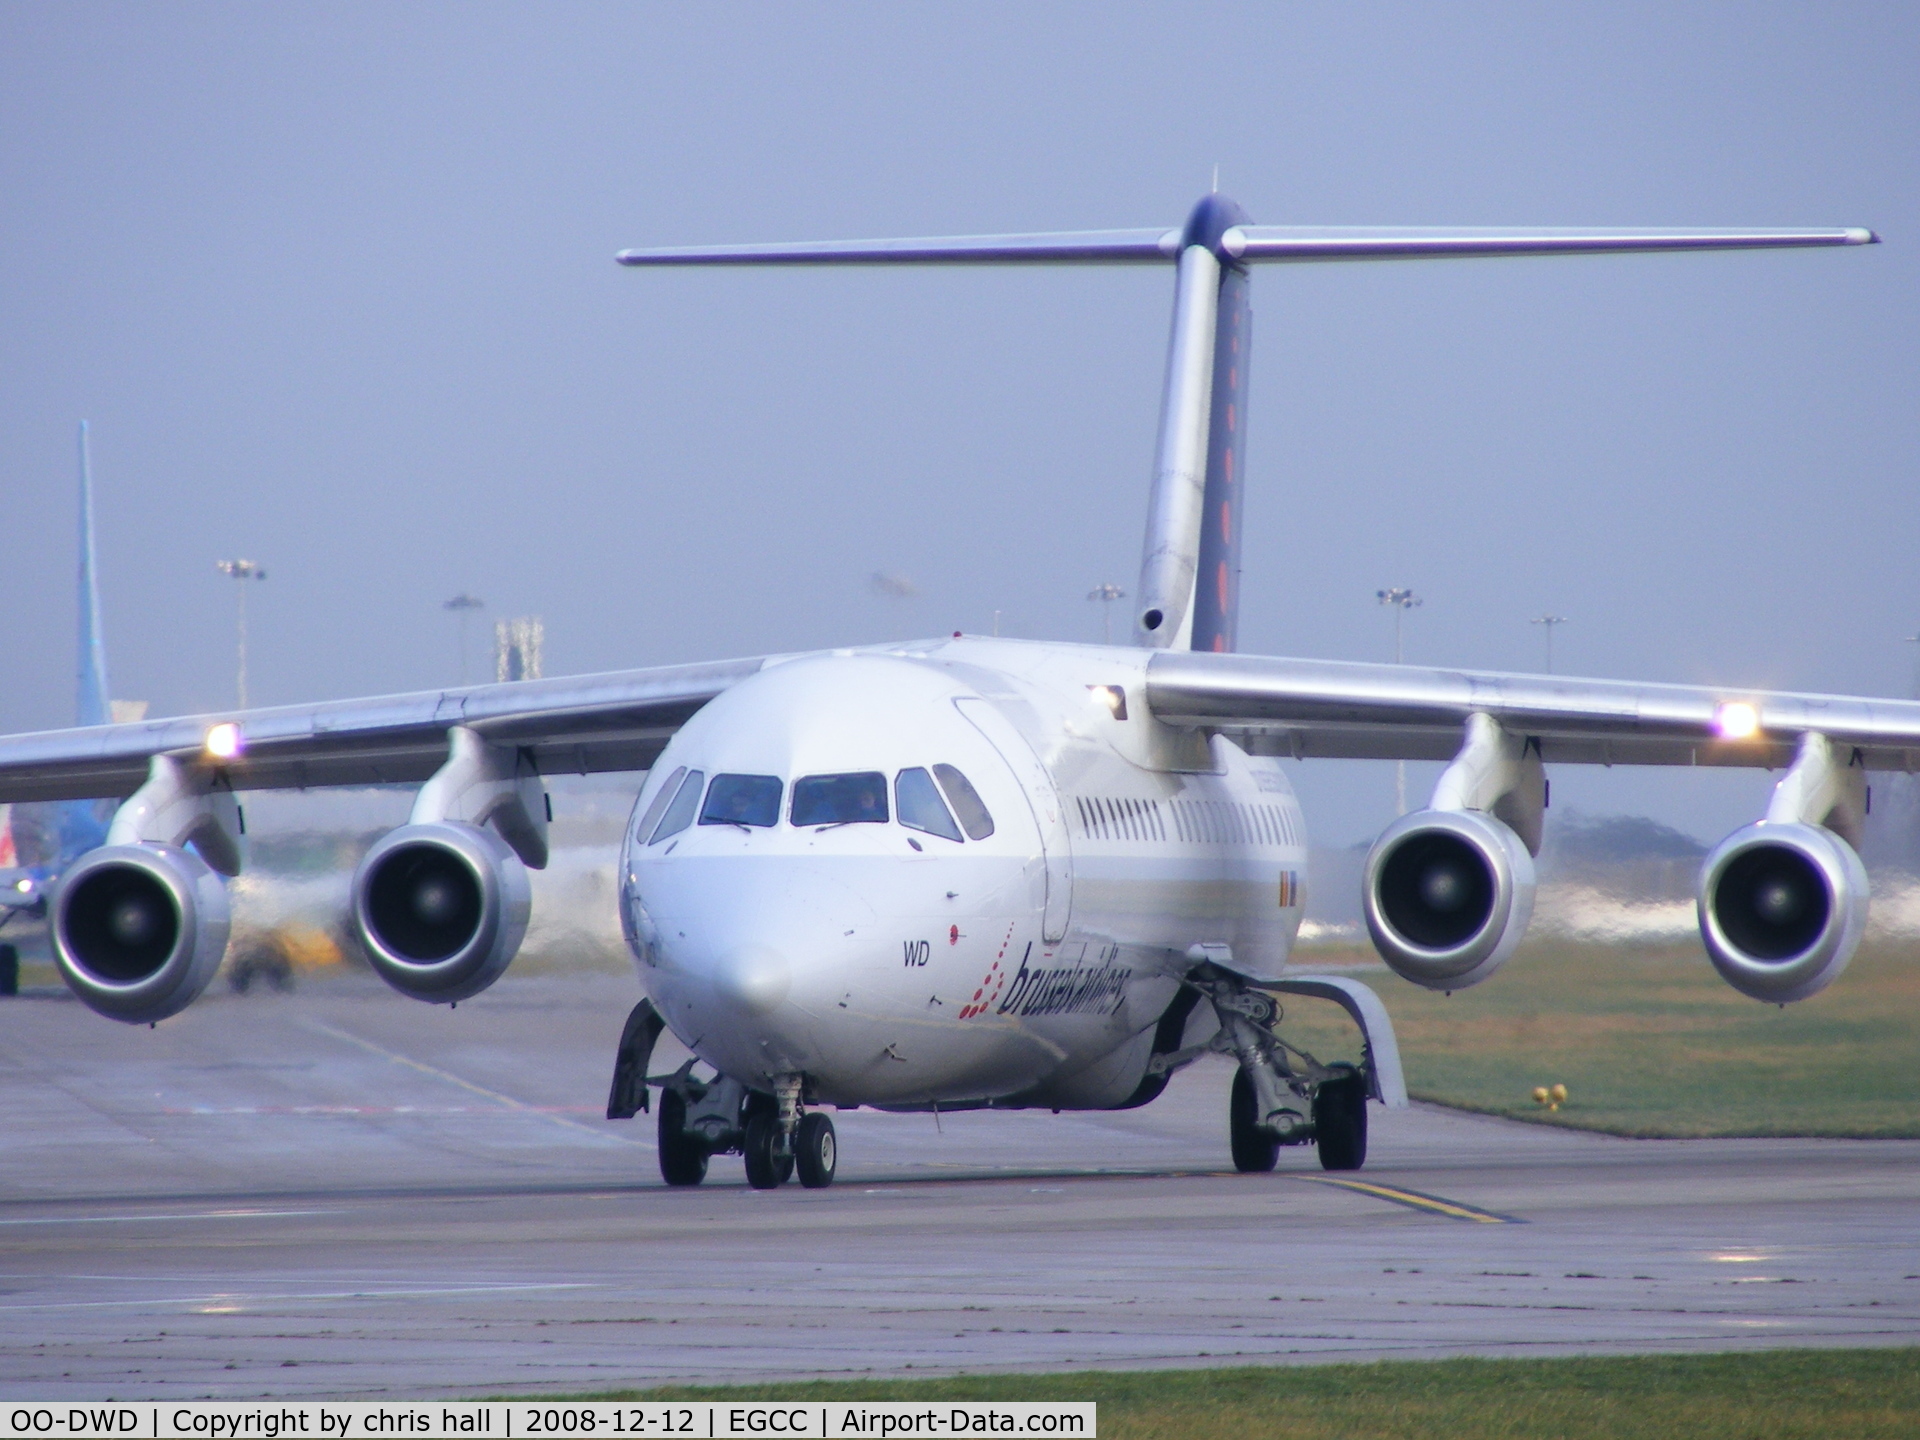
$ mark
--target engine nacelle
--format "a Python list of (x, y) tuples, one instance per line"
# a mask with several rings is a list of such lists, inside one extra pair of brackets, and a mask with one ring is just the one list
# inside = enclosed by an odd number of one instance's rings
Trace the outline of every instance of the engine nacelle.
[(1869, 884), (1861, 860), (1851, 846), (1827, 829), (1811, 824), (1757, 822), (1731, 834), (1710, 853), (1702, 868), (1698, 899), (1699, 923), (1705, 947), (1720, 976), (1741, 993), (1760, 1001), (1782, 1004), (1807, 998), (1824, 988), (1845, 969), (1865, 931)]
[(353, 877), (351, 899), (354, 925), (374, 967), (389, 984), (410, 997), (434, 1003), (456, 1002), (485, 990), (504, 972), (523, 940), (532, 906), (526, 868), (504, 841), (491, 831), (451, 821), (407, 825), (385, 835), (366, 854)]
[(1452, 991), (1483, 981), (1506, 961), (1525, 934), (1534, 905), (1535, 877), (1533, 859), (1515, 832), (1485, 812), (1473, 810), (1429, 810), (1408, 814), (1389, 826), (1369, 852), (1364, 873), (1363, 912), (1376, 947), (1388, 966), (1402, 977), (1430, 989)]
[(68, 985), (82, 1001), (99, 1014), (133, 1024), (153, 1023), (179, 1012), (199, 996), (216, 973), (227, 946), (231, 914), (225, 884), (195, 853), (175, 846), (143, 843), (99, 848), (84, 855), (60, 877), (50, 908), (49, 930), (57, 964)]

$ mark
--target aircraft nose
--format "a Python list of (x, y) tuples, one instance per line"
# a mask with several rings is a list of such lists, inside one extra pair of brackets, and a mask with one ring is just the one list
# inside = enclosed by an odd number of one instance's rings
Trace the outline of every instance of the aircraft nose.
[(728, 948), (713, 964), (711, 979), (720, 1000), (753, 1014), (767, 1014), (787, 998), (792, 982), (792, 965), (785, 955), (764, 944), (742, 943)]

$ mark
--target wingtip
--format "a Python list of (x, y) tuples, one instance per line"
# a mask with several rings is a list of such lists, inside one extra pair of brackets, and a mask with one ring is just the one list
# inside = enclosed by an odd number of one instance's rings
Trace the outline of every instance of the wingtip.
[(1868, 245), (1882, 243), (1881, 237), (1875, 232), (1870, 229), (1862, 228), (1851, 228), (1846, 232), (1847, 238), (1847, 243), (1855, 245)]

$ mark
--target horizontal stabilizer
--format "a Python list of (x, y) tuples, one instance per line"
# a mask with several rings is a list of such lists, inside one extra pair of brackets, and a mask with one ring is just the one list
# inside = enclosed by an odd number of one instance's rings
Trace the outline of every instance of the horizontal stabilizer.
[(1298, 227), (1245, 225), (1226, 230), (1219, 244), (1227, 257), (1243, 262), (1317, 261), (1376, 259), (1474, 257), (1813, 247), (1879, 243), (1873, 231), (1857, 228), (1817, 229), (1530, 229), (1393, 227)]
[[(1791, 248), (1876, 244), (1879, 237), (1868, 229), (1539, 229), (1391, 227), (1301, 227), (1239, 225), (1220, 233), (1216, 248), (1223, 262), (1287, 262)], [(1182, 230), (1137, 230), (641, 248), (619, 252), (617, 261), (628, 266), (945, 264), (1154, 263), (1173, 261), (1182, 247)]]
[(1140, 263), (1171, 261), (1177, 254), (1180, 230), (1141, 229), (1014, 235), (662, 247), (625, 250), (616, 256), (620, 264), (634, 266), (757, 264), (881, 264)]

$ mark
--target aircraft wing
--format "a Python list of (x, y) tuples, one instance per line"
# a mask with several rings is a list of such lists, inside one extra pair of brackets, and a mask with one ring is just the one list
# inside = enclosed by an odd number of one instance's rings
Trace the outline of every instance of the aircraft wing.
[(221, 765), (235, 789), (419, 783), (447, 762), (449, 727), (467, 726), (495, 743), (523, 748), (543, 774), (645, 770), (682, 723), (710, 699), (767, 662), (751, 659), (486, 685), (364, 699), (0, 737), (0, 802), (125, 797), (141, 786), (156, 753), (197, 760), (204, 756), (209, 729), (225, 721), (239, 725), (243, 749)]
[(1791, 764), (1800, 735), (1818, 731), (1837, 745), (1858, 749), (1867, 768), (1908, 771), (1920, 768), (1920, 702), (1359, 663), (1168, 651), (1149, 661), (1146, 697), (1151, 713), (1166, 723), (1223, 730), (1254, 753), (1307, 757), (1448, 760), (1458, 753), (1467, 716), (1483, 711), (1512, 733), (1537, 738), (1544, 763), (1758, 766), (1772, 768)]

